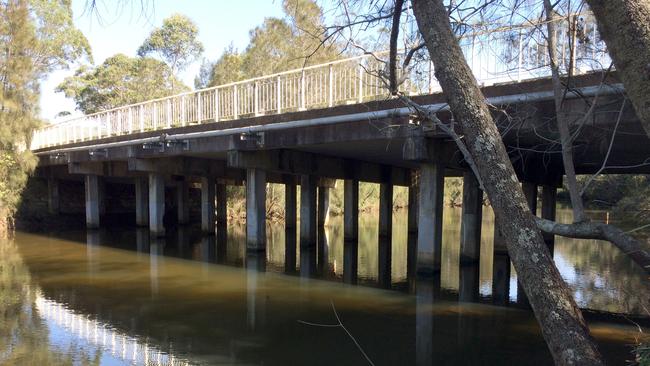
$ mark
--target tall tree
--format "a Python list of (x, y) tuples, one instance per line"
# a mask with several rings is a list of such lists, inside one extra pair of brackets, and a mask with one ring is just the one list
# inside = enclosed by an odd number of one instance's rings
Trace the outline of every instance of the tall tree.
[(183, 70), (200, 56), (204, 49), (203, 45), (198, 39), (198, 27), (191, 19), (184, 15), (180, 14), (175, 14), (163, 20), (163, 25), (159, 28), (154, 29), (138, 50), (138, 55), (142, 57), (152, 54), (156, 54), (166, 62), (174, 75)]
[(80, 67), (73, 76), (68, 77), (58, 86), (56, 90), (75, 100), (78, 109), (87, 114), (148, 100), (167, 96), (179, 91), (189, 90), (189, 88), (176, 79), (171, 70), (165, 63), (149, 57), (135, 58), (120, 54), (108, 58), (100, 65), (94, 68)]

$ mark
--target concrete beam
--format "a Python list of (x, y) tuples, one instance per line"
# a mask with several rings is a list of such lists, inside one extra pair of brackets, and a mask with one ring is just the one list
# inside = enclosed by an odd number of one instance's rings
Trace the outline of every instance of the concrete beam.
[(148, 183), (146, 178), (135, 178), (135, 196), (136, 218), (136, 225), (144, 227), (148, 226), (149, 222), (149, 213), (148, 209), (149, 201)]
[(228, 151), (228, 166), (235, 168), (257, 168), (282, 173), (298, 175), (310, 175), (338, 179), (355, 179), (368, 182), (381, 183), (386, 181), (386, 172), (387, 168), (390, 181), (395, 185), (406, 186), (410, 184), (410, 169), (394, 167), (388, 168), (380, 164), (371, 163), (354, 160), (332, 157), (292, 150), (268, 150), (266, 151)]
[(215, 234), (215, 179), (212, 177), (201, 177), (201, 227), (204, 234)]
[(137, 172), (156, 173), (170, 175), (193, 176), (199, 176), (226, 177), (226, 171), (225, 162), (220, 160), (185, 157), (171, 157), (167, 158), (154, 158), (150, 159), (134, 158), (128, 158), (128, 171)]
[(420, 169), (419, 193), (418, 212), (418, 230), (416, 271), (417, 275), (431, 276), (435, 273), (440, 271), (442, 240), (442, 225), (444, 182), (444, 166), (439, 163), (422, 163)]
[(99, 177), (96, 175), (85, 175), (85, 197), (86, 219), (86, 225), (88, 229), (98, 229), (100, 224), (100, 210)]
[(165, 230), (163, 220), (165, 209), (165, 182), (164, 175), (156, 173), (150, 173), (149, 176), (149, 226), (150, 232), (153, 237), (161, 237), (165, 235)]
[(300, 197), (301, 201), (300, 206), (300, 248), (312, 248), (316, 246), (317, 235), (316, 220), (316, 180), (314, 176), (308, 175), (303, 175), (301, 178), (301, 183), (300, 187), (301, 191)]
[(480, 256), (481, 232), (483, 193), (473, 172), (470, 170), (464, 172), (463, 179), (462, 213), (461, 220), (461, 229), (460, 260), (461, 264), (479, 263)]
[(247, 250), (252, 251), (262, 251), (266, 250), (266, 174), (264, 170), (252, 168), (247, 170), (246, 189), (246, 206)]

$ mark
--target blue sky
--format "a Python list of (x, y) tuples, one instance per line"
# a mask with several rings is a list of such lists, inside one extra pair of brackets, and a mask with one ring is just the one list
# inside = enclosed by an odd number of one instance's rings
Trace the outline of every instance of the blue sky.
[[(98, 10), (102, 17), (101, 23), (94, 14), (84, 13), (87, 0), (73, 0), (74, 23), (85, 35), (91, 44), (95, 65), (100, 64), (108, 57), (118, 53), (135, 56), (137, 49), (153, 28), (161, 25), (163, 19), (174, 13), (182, 13), (191, 18), (199, 27), (199, 38), (205, 48), (203, 56), (214, 61), (230, 43), (240, 50), (247, 46), (249, 30), (262, 23), (265, 17), (274, 16), (279, 17), (283, 16), (281, 0), (248, 0), (244, 1), (210, 0), (172, 0), (142, 1), (150, 6), (143, 17), (140, 7), (141, 1), (99, 0)], [(55, 115), (61, 111), (69, 111), (74, 113), (75, 106), (73, 101), (62, 94), (54, 92), (55, 87), (67, 76), (72, 74), (77, 65), (71, 65), (70, 70), (58, 71), (51, 74), (41, 85), (42, 95), (40, 105), (42, 118), (52, 121)], [(200, 60), (189, 67), (180, 76), (187, 85), (193, 85), (194, 76), (199, 72)]]

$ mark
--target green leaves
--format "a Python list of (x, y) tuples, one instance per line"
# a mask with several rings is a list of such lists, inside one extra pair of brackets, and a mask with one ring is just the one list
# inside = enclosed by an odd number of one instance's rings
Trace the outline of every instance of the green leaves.
[(161, 28), (155, 29), (138, 49), (138, 55), (142, 57), (152, 54), (157, 54), (164, 60), (174, 73), (184, 70), (189, 64), (197, 59), (203, 51), (203, 45), (197, 40), (198, 32), (198, 28), (194, 22), (186, 16), (179, 14), (175, 14), (164, 20)]

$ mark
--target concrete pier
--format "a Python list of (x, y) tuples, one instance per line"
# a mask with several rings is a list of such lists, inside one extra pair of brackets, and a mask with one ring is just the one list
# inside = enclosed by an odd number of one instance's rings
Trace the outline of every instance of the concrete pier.
[[(545, 185), (542, 188), (541, 217), (545, 219), (555, 221), (556, 217), (556, 210), (557, 188), (553, 186)], [(543, 233), (544, 239), (552, 255), (554, 252), (554, 248), (555, 236), (552, 234)]]
[(60, 213), (60, 197), (59, 184), (59, 180), (55, 178), (50, 178), (47, 180), (48, 204), (48, 213), (55, 215)]
[(349, 179), (344, 181), (344, 246), (343, 269), (343, 282), (353, 284), (357, 283), (358, 267), (358, 226), (359, 184), (358, 180)]
[(165, 235), (165, 230), (163, 220), (165, 209), (165, 179), (163, 175), (159, 173), (150, 173), (149, 176), (149, 226), (152, 237), (160, 237)]
[(96, 175), (85, 175), (85, 198), (86, 220), (86, 225), (88, 229), (98, 229), (100, 222), (100, 198), (99, 177)]
[(318, 228), (322, 228), (325, 226), (329, 213), (329, 204), (330, 188), (326, 186), (322, 185), (318, 187), (318, 205), (317, 222)]
[(473, 172), (470, 170), (464, 172), (463, 179), (462, 211), (461, 222), (460, 265), (478, 263), (480, 258), (481, 231), (482, 217), (482, 209), (483, 193)]
[(413, 182), (408, 188), (407, 238), (407, 278), (409, 283), (410, 291), (414, 291), (415, 289), (417, 250), (418, 224), (417, 226), (418, 214), (418, 207), (417, 209), (419, 187), (417, 184), (417, 174), (413, 172), (412, 176)]
[(392, 241), (392, 223), (393, 201), (393, 186), (389, 183), (380, 183), (379, 206), (378, 249), (378, 281), (380, 286), (386, 288), (390, 287), (391, 281)]
[(301, 178), (301, 191), (300, 198), (301, 202), (300, 207), (300, 247), (303, 248), (316, 246), (317, 235), (316, 224), (316, 184), (315, 177), (310, 175), (303, 175)]
[(216, 183), (216, 222), (218, 229), (222, 229), (225, 230), (227, 226), (227, 195), (226, 184), (222, 183)]
[(296, 270), (297, 258), (297, 252), (296, 248), (297, 240), (296, 226), (297, 220), (297, 193), (295, 181), (293, 176), (284, 177), (285, 185), (285, 272), (290, 273), (294, 273)]
[(149, 210), (148, 206), (149, 204), (148, 199), (149, 201), (148, 183), (146, 178), (141, 178), (139, 177), (135, 179), (135, 197), (136, 219), (136, 225), (142, 227), (148, 226), (149, 220)]
[(442, 225), (444, 182), (444, 167), (439, 162), (421, 164), (420, 170), (418, 210), (418, 232), (417, 249), (416, 272), (418, 276), (430, 276), (440, 271), (442, 240)]
[(262, 251), (266, 250), (266, 171), (255, 168), (250, 168), (246, 170), (246, 230), (247, 250), (252, 251)]
[(184, 179), (178, 182), (176, 195), (177, 207), (177, 220), (179, 225), (184, 225), (189, 223), (189, 215), (190, 211), (189, 204), (189, 184), (187, 180)]
[(215, 181), (214, 177), (201, 177), (201, 227), (204, 234), (215, 234)]

